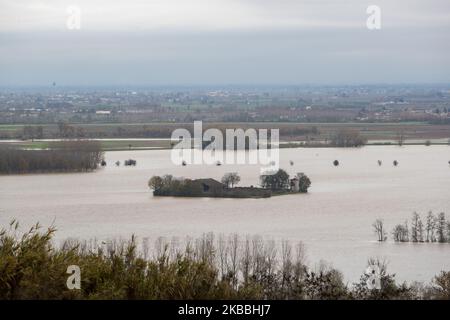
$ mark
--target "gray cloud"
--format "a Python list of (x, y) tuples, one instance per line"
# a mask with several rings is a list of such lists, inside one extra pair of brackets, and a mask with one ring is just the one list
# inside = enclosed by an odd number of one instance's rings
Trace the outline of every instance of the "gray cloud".
[[(0, 85), (19, 85), (46, 84), (55, 81), (66, 85), (127, 84), (155, 85), (162, 84), (258, 84), (346, 83), (415, 82), (450, 82), (449, 33), (449, 2), (439, 0), (425, 1), (377, 1), (382, 9), (382, 30), (370, 31), (365, 28), (365, 8), (370, 4), (359, 1), (292, 1), (246, 0), (210, 1), (192, 1), (192, 7), (176, 7), (182, 0), (128, 1), (115, 1), (115, 5), (107, 6), (103, 0), (78, 1), (83, 11), (81, 31), (69, 31), (65, 29), (65, 0), (33, 1), (0, 0), (0, 22)], [(154, 14), (148, 14), (146, 10), (153, 6)]]

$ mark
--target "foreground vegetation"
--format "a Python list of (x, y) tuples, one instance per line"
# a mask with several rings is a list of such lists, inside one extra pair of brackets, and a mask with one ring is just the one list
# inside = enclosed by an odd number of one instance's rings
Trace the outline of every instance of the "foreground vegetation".
[[(369, 275), (363, 274), (359, 282), (352, 285), (345, 284), (341, 273), (332, 267), (323, 265), (313, 271), (305, 264), (305, 251), (301, 243), (294, 248), (286, 241), (282, 242), (281, 249), (272, 241), (264, 241), (259, 237), (249, 237), (242, 239), (235, 235), (216, 239), (211, 233), (186, 244), (184, 248), (159, 240), (155, 244), (155, 249), (150, 254), (148, 242), (144, 241), (140, 249), (134, 236), (127, 242), (113, 241), (102, 243), (67, 240), (60, 248), (56, 248), (51, 241), (56, 229), (41, 231), (37, 225), (24, 234), (18, 233), (18, 223), (12, 222), (8, 228), (0, 231), (0, 299), (450, 299), (450, 272), (442, 272), (434, 278), (430, 286), (397, 284), (394, 275), (388, 273), (385, 263), (371, 259), (368, 264), (380, 266), (380, 289), (370, 289)], [(69, 290), (67, 286), (68, 277), (67, 270), (70, 265), (80, 266), (81, 274), (80, 289)]]
[(19, 149), (9, 146), (0, 146), (0, 174), (32, 173), (45, 172), (76, 172), (91, 171), (96, 169), (103, 159), (103, 154), (100, 144), (94, 141), (83, 141), (79, 140), (75, 141), (53, 142), (50, 150), (29, 150)]

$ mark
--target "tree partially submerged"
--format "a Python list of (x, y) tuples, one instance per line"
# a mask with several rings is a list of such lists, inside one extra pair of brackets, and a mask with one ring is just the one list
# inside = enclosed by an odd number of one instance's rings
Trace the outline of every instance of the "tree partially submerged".
[(403, 145), (405, 141), (405, 134), (403, 130), (399, 131), (398, 131), (396, 135), (396, 139), (397, 143), (399, 146), (403, 146)]
[(382, 242), (387, 240), (387, 234), (385, 230), (383, 220), (379, 219), (376, 219), (374, 223), (372, 225), (374, 229), (374, 231), (377, 235), (378, 241)]
[[(394, 241), (399, 242), (438, 242), (443, 243), (450, 242), (450, 221), (446, 221), (445, 213), (443, 212), (436, 216), (431, 211), (427, 213), (425, 226), (420, 216), (417, 212), (412, 213), (411, 226), (409, 229), (407, 220), (404, 224), (399, 224), (394, 227), (392, 233)], [(376, 232), (380, 229), (380, 225), (378, 221), (372, 225)]]
[(411, 230), (411, 241), (414, 242), (422, 242), (424, 241), (423, 236), (424, 233), (423, 226), (421, 219), (418, 213), (414, 212), (412, 217)]
[(103, 159), (104, 154), (98, 141), (77, 140), (75, 141), (64, 141), (51, 143), (49, 150), (27, 150), (4, 146), (0, 146), (0, 173), (8, 174), (25, 173), (52, 172), (72, 172), (91, 171), (97, 169)]
[(404, 225), (400, 224), (396, 225), (392, 233), (393, 235), (394, 241), (399, 242), (408, 242), (409, 240), (409, 232), (408, 227), (406, 221)]
[(445, 214), (446, 213), (442, 212), (438, 215), (436, 223), (436, 230), (437, 240), (439, 243), (443, 243), (447, 241), (446, 234), (446, 221)]

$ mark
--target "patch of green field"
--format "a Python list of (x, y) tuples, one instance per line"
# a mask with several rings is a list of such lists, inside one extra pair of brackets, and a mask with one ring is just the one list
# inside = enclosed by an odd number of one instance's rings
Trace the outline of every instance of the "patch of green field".
[(103, 150), (107, 151), (118, 150), (134, 150), (138, 149), (140, 150), (145, 149), (166, 148), (164, 149), (171, 148), (170, 141), (166, 140), (105, 140), (100, 142)]
[(7, 125), (3, 124), (1, 125), (0, 126), (0, 130), (5, 131), (11, 131), (18, 130), (22, 130), (24, 125)]
[[(152, 141), (144, 140), (106, 140), (100, 142), (103, 151), (135, 150), (156, 149), (165, 149), (170, 148), (170, 141), (164, 140), (150, 140)], [(24, 141), (22, 142), (8, 143), (9, 146), (25, 149), (47, 149), (51, 148), (52, 142), (44, 141)]]
[(43, 141), (25, 141), (23, 142), (7, 143), (7, 145), (12, 146), (17, 148), (28, 149), (48, 149), (49, 147), (49, 142)]

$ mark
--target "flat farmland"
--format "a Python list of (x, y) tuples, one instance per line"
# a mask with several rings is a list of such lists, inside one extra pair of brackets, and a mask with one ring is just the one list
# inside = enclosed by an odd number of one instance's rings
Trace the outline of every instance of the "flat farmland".
[[(214, 128), (221, 130), (241, 128), (245, 130), (250, 128), (259, 129), (279, 129), (281, 141), (327, 141), (342, 129), (350, 129), (357, 130), (370, 141), (395, 141), (399, 135), (403, 136), (406, 142), (430, 140), (434, 142), (447, 142), (450, 137), (450, 125), (438, 125), (423, 123), (312, 123), (262, 122), (231, 122), (209, 123), (203, 122), (203, 130)], [(30, 137), (25, 135), (26, 127), (42, 127), (42, 135), (34, 138), (39, 139), (79, 138), (104, 139), (103, 144), (107, 149), (152, 148), (165, 148), (171, 146), (164, 139), (170, 138), (173, 131), (178, 128), (185, 128), (193, 132), (193, 123), (108, 123), (104, 124), (68, 124), (69, 131), (63, 131), (57, 124), (29, 125), (0, 125), (0, 140), (30, 140)], [(140, 141), (139, 139), (163, 139), (158, 141)], [(120, 141), (120, 139), (138, 139), (133, 141)]]

